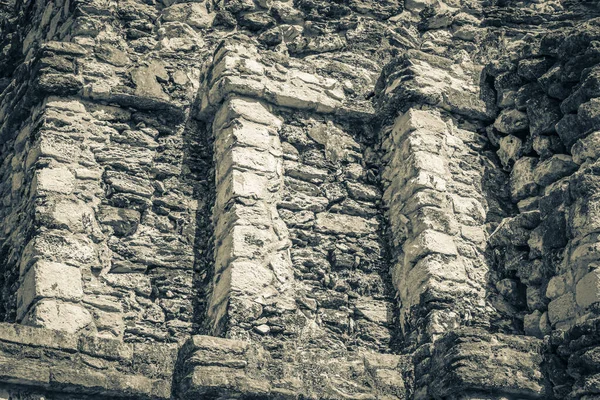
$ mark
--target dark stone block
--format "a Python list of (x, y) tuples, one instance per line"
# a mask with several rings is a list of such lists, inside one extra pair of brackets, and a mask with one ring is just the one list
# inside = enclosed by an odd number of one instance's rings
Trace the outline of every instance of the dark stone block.
[(569, 150), (575, 142), (579, 139), (584, 136), (584, 128), (582, 127), (576, 114), (567, 114), (555, 125), (555, 129), (568, 150)]
[(61, 96), (65, 96), (77, 94), (82, 89), (83, 85), (82, 81), (75, 76), (70, 74), (46, 73), (41, 73), (37, 80), (37, 88), (41, 94), (52, 94)]

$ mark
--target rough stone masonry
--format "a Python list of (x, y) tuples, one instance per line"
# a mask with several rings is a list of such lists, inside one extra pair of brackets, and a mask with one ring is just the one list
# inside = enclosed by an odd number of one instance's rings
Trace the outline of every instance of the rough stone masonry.
[(600, 2), (577, 0), (0, 0), (0, 400), (168, 399), (525, 400), (545, 399), (600, 400)]

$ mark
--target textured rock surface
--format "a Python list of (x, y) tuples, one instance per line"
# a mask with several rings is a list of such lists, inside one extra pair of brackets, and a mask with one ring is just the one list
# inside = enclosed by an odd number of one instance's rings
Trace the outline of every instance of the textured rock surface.
[(308, 0), (93, 0), (7, 1), (0, 5), (0, 398), (13, 399), (251, 399), (595, 399), (599, 395), (600, 211), (598, 172), (600, 117), (600, 11), (595, 3), (574, 1)]

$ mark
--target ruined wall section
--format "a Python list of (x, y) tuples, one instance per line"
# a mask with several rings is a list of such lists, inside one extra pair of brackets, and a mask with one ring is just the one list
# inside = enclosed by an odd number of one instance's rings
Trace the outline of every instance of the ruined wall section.
[[(504, 220), (489, 239), (497, 254), (498, 264), (514, 283), (526, 286), (527, 313), (524, 317), (524, 332), (529, 335), (548, 338), (548, 375), (554, 386), (554, 393), (559, 399), (566, 396), (581, 398), (596, 392), (590, 376), (596, 368), (589, 363), (589, 357), (598, 344), (592, 332), (596, 324), (598, 297), (596, 222), (594, 216), (596, 192), (594, 164), (598, 156), (594, 133), (597, 129), (597, 65), (600, 60), (595, 45), (598, 36), (597, 17), (584, 22), (570, 22), (568, 14), (563, 27), (554, 29), (551, 21), (544, 27), (550, 29), (525, 39), (508, 60), (502, 60), (488, 66), (488, 75), (492, 76), (499, 115), (487, 132), (506, 170), (510, 171), (511, 199), (519, 208), (515, 216)], [(587, 17), (593, 17), (598, 11), (591, 6)]]
[[(30, 199), (34, 174), (27, 162), (32, 146), (32, 132), (41, 122), (42, 109), (36, 106), (40, 96), (37, 92), (38, 87), (34, 68), (39, 69), (41, 65), (33, 60), (32, 42), (35, 37), (43, 37), (49, 40), (56, 34), (58, 22), (63, 21), (70, 10), (63, 3), (47, 6), (40, 2), (26, 6), (20, 4), (16, 9), (14, 2), (10, 7), (11, 17), (3, 20), (2, 43), (6, 69), (3, 74), (2, 94), (0, 110), (2, 149), (2, 219), (10, 222), (5, 225), (1, 235), (2, 291), (2, 320), (14, 320), (16, 316), (16, 292), (18, 285), (20, 257), (27, 240), (32, 236), (33, 205)], [(21, 64), (15, 71), (16, 65), (27, 57), (30, 65)], [(51, 18), (56, 22), (48, 29)], [(15, 29), (18, 24), (22, 24), (20, 29)], [(14, 31), (8, 30), (15, 27)]]
[(495, 55), (493, 47), (501, 43), (502, 36), (485, 28), (482, 4), (437, 4), (431, 6), (421, 5), (420, 12), (413, 14), (420, 32), (420, 49), (408, 50), (385, 67), (377, 85), (375, 103), (379, 115), (382, 162), (381, 173), (383, 196), (393, 260), (391, 268), (394, 285), (398, 292), (404, 350), (412, 352), (414, 381), (409, 397), (417, 399), (440, 398), (456, 399), (547, 398), (549, 386), (542, 371), (542, 343), (539, 339), (511, 336), (520, 332), (525, 302), (522, 286), (504, 287), (488, 246), (489, 235), (512, 212), (507, 177), (501, 172), (500, 161), (485, 135), (485, 127), (496, 116), (485, 93), (480, 93), (481, 73), (484, 65)]
[[(7, 165), (4, 190), (4, 202), (27, 210), (4, 208), (7, 233), (5, 278), (6, 320), (75, 332), (85, 330), (92, 334), (129, 341), (171, 341), (191, 332), (194, 324), (194, 267), (201, 255), (195, 253), (197, 213), (209, 201), (211, 183), (202, 178), (210, 174), (211, 165), (193, 152), (203, 148), (202, 129), (195, 121), (187, 122), (186, 111), (194, 97), (198, 79), (198, 67), (205, 56), (198, 31), (207, 28), (213, 20), (205, 5), (194, 6), (192, 15), (180, 6), (167, 7), (133, 2), (119, 3), (84, 1), (65, 6), (41, 3), (24, 11), (31, 20), (20, 50), (26, 60), (3, 93), (3, 137), (17, 137), (6, 141), (3, 163)], [(31, 220), (31, 226), (17, 221), (16, 213)], [(20, 117), (25, 122), (20, 126), (13, 125)], [(7, 112), (14, 109), (23, 113)]]
[[(346, 104), (350, 104), (337, 80), (319, 75), (308, 63), (256, 48), (256, 41), (238, 34), (224, 41), (217, 49), (202, 78), (206, 86), (200, 92), (203, 98), (197, 116), (212, 126), (215, 148), (217, 196), (215, 207), (215, 270), (206, 317), (206, 333), (249, 343), (251, 349), (263, 348), (264, 379), (268, 384), (260, 387), (261, 393), (295, 390), (305, 393), (322, 390), (328, 393), (404, 393), (404, 384), (398, 368), (400, 356), (390, 356), (381, 360), (390, 380), (370, 389), (363, 377), (351, 385), (353, 372), (361, 376), (363, 367), (357, 365), (365, 353), (374, 358), (392, 351), (391, 338), (394, 333), (392, 291), (385, 284), (387, 266), (380, 226), (382, 220), (377, 208), (380, 195), (375, 184), (376, 173), (365, 168), (375, 166), (374, 153), (360, 123), (355, 126), (334, 114), (349, 115)], [(190, 390), (206, 390), (206, 365), (190, 360)], [(327, 382), (314, 376), (322, 368), (335, 368), (338, 375)], [(244, 371), (234, 371), (242, 376), (253, 377), (252, 357)], [(297, 387), (292, 378), (295, 373), (301, 376), (302, 385)]]

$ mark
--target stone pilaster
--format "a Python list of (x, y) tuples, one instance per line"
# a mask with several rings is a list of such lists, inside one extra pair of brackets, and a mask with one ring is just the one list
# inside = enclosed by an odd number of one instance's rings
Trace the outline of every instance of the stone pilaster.
[[(282, 121), (269, 112), (268, 108), (257, 99), (234, 97), (226, 101), (217, 112), (212, 124), (215, 145), (214, 156), (217, 161), (216, 178), (216, 201), (213, 215), (215, 227), (215, 264), (214, 287), (208, 311), (213, 333), (217, 335), (224, 333), (223, 321), (228, 320), (227, 336), (241, 338), (246, 336), (245, 331), (252, 328), (252, 323), (260, 318), (263, 306), (274, 305), (280, 313), (296, 310), (293, 294), (293, 276), (289, 251), (291, 246), (286, 226), (278, 215), (277, 206), (280, 199), (283, 181), (283, 163), (279, 132)], [(266, 334), (271, 328), (265, 324), (258, 324), (253, 328)]]

